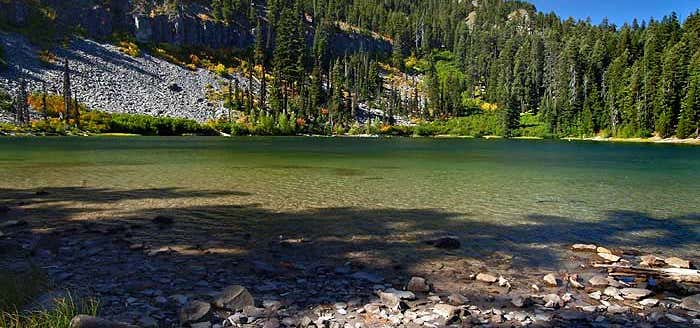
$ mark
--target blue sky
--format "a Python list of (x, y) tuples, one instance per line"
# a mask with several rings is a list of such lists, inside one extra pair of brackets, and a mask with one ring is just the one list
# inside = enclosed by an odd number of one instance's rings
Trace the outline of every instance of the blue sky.
[(665, 15), (669, 14), (674, 11), (678, 14), (679, 19), (683, 20), (691, 13), (700, 8), (700, 0), (529, 0), (534, 3), (538, 10), (547, 13), (553, 11), (562, 17), (567, 18), (570, 16), (579, 19), (591, 18), (593, 24), (597, 24), (601, 22), (603, 18), (607, 17), (611, 23), (621, 25), (625, 22), (630, 22), (636, 17), (639, 21), (644, 20), (648, 21), (652, 16), (656, 19), (660, 19)]

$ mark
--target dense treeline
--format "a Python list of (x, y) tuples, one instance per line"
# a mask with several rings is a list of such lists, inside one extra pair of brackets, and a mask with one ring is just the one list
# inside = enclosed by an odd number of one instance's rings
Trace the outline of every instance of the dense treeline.
[[(659, 135), (685, 137), (697, 136), (700, 122), (700, 11), (681, 22), (674, 13), (659, 20), (637, 21), (619, 27), (605, 22), (595, 25), (588, 21), (563, 20), (554, 13), (537, 12), (534, 6), (524, 1), (490, 0), (384, 0), (138, 0), (135, 5), (156, 8), (179, 8), (184, 4), (208, 8), (211, 19), (253, 28), (256, 42), (247, 52), (240, 70), (249, 80), (244, 86), (232, 81), (221, 98), (225, 106), (244, 115), (236, 122), (230, 114), (231, 131), (288, 134), (291, 126), (298, 133), (328, 133), (355, 130), (357, 125), (393, 124), (398, 115), (420, 122), (443, 121), (432, 125), (422, 124), (431, 131), (471, 131), (495, 133), (507, 136), (528, 135), (535, 129), (540, 136), (588, 136), (597, 135), (628, 137)], [(348, 29), (390, 41), (393, 49), (390, 53), (338, 53), (334, 35)], [(455, 122), (469, 123), (480, 120), (478, 129), (455, 129)]]
[[(470, 103), (477, 100), (498, 105), (504, 135), (510, 135), (520, 127), (522, 113), (530, 113), (546, 124), (550, 133), (562, 136), (603, 134), (626, 137), (651, 135), (688, 137), (697, 134), (700, 115), (700, 13), (694, 13), (682, 24), (673, 13), (660, 20), (637, 21), (618, 27), (605, 22), (595, 26), (588, 21), (563, 20), (554, 14), (542, 13), (526, 2), (497, 0), (468, 2), (453, 0), (386, 1), (360, 0), (303, 1), (269, 0), (266, 8), (244, 1), (214, 1), (215, 11), (260, 18), (270, 24), (274, 33), (258, 33), (254, 51), (256, 64), (270, 67), (273, 80), (268, 103), (263, 95), (249, 103), (276, 118), (279, 113), (293, 114), (317, 125), (352, 124), (359, 103), (367, 103), (387, 113), (385, 120), (390, 123), (394, 113), (424, 118), (446, 118), (481, 113), (469, 111)], [(328, 48), (329, 35), (337, 29), (337, 22), (344, 22), (391, 38), (394, 50), (382, 58), (359, 55), (331, 58)], [(378, 63), (381, 59), (410, 74), (422, 73), (424, 78), (415, 95), (383, 88)], [(313, 48), (305, 48), (307, 38), (313, 38)], [(314, 26), (313, 32), (307, 33), (306, 25)]]

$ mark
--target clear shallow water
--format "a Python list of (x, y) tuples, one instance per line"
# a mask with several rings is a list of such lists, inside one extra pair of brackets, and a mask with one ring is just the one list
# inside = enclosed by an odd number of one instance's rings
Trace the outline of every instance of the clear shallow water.
[[(422, 222), (432, 222), (430, 228), (464, 236), (474, 246), (486, 248), (508, 243), (511, 249), (526, 244), (536, 248), (580, 242), (590, 242), (642, 247), (698, 258), (700, 246), (700, 147), (670, 145), (535, 141), (433, 139), (279, 138), (138, 138), (0, 138), (0, 192), (69, 187), (104, 188), (128, 193), (135, 190), (154, 189), (236, 191), (231, 195), (218, 197), (215, 202), (228, 204), (252, 204), (271, 211), (290, 213), (316, 209), (395, 210), (394, 216), (412, 212)], [(160, 200), (156, 195), (149, 202), (165, 208), (201, 204), (194, 196)], [(417, 223), (416, 229), (426, 227)]]

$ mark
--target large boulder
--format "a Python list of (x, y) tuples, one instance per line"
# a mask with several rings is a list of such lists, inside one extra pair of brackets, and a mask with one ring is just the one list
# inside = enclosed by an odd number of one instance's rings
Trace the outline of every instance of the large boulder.
[(224, 289), (224, 291), (212, 302), (215, 307), (228, 309), (233, 311), (237, 311), (241, 310), (247, 306), (254, 306), (254, 298), (248, 291), (245, 287), (238, 285), (233, 285)]

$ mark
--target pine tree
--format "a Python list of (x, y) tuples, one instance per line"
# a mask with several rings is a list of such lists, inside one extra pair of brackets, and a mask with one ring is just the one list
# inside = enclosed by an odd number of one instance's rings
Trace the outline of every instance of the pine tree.
[(697, 138), (700, 126), (700, 50), (698, 50), (693, 57), (688, 68), (688, 85), (687, 92), (683, 101), (676, 135), (680, 138), (686, 138), (695, 135)]
[(683, 88), (685, 84), (686, 76), (686, 47), (685, 43), (681, 41), (674, 45), (666, 52), (661, 79), (657, 95), (657, 106), (658, 110), (656, 118), (656, 131), (663, 137), (669, 137), (675, 132), (678, 117), (684, 92)]

